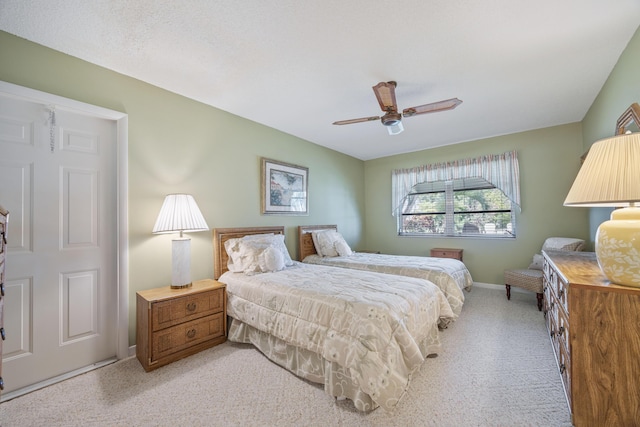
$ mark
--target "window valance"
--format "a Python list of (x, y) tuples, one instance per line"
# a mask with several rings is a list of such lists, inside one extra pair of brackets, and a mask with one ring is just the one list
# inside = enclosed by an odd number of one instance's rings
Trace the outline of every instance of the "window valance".
[(466, 178), (480, 178), (484, 179), (499, 189), (515, 204), (520, 208), (519, 168), (516, 150), (501, 154), (484, 156), (476, 158), (466, 159), (443, 163), (430, 164), (407, 169), (397, 169), (392, 172), (392, 215), (396, 215), (397, 211), (401, 208), (405, 199), (415, 185), (424, 182), (447, 181)]

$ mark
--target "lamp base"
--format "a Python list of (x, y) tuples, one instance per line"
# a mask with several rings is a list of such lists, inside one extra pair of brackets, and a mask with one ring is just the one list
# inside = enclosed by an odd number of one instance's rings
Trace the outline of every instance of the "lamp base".
[(173, 289), (181, 289), (188, 288), (192, 286), (192, 283), (186, 283), (188, 284), (180, 285), (170, 285), (170, 288)]
[(599, 265), (606, 277), (614, 284), (635, 287), (640, 287), (640, 207), (628, 207), (612, 211), (610, 220), (603, 223), (599, 226), (596, 236), (596, 254)]

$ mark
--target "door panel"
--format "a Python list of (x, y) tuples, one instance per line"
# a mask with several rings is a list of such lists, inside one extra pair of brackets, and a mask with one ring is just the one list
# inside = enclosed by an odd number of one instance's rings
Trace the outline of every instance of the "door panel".
[(116, 356), (117, 288), (116, 122), (58, 109), (53, 117), (49, 106), (0, 96), (0, 201), (11, 213), (7, 257), (7, 292), (5, 304), (5, 329), (8, 335), (3, 350), (3, 374), (7, 393)]

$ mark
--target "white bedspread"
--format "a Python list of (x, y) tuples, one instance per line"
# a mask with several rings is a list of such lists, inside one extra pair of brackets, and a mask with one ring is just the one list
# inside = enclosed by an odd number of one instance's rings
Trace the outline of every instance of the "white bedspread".
[(443, 291), (453, 311), (456, 316), (460, 314), (465, 298), (463, 290), (470, 291), (473, 283), (471, 275), (465, 265), (460, 261), (455, 259), (417, 256), (407, 256), (354, 252), (352, 256), (340, 257), (322, 257), (316, 254), (308, 256), (302, 261), (306, 263), (324, 265), (407, 276), (421, 278), (431, 281)]
[[(335, 396), (352, 398), (357, 409), (368, 410), (379, 406), (392, 410), (407, 390), (412, 373), (418, 369), (428, 355), (437, 352), (440, 346), (438, 324), (441, 319), (451, 319), (454, 315), (445, 297), (438, 287), (424, 279), (305, 264), (296, 262), (294, 266), (281, 271), (248, 276), (242, 273), (225, 273), (218, 280), (226, 284), (228, 297), (227, 314), (233, 318), (229, 339), (233, 341), (252, 342), (266, 354), (279, 352), (284, 354), (286, 350), (264, 347), (284, 345), (320, 355), (324, 362), (319, 364), (302, 361), (281, 361), (291, 370), (313, 381), (325, 382), (325, 391)], [(282, 358), (293, 359), (304, 353), (297, 353)], [(274, 341), (266, 339), (264, 333), (278, 340)], [(310, 372), (304, 372), (311, 365)]]

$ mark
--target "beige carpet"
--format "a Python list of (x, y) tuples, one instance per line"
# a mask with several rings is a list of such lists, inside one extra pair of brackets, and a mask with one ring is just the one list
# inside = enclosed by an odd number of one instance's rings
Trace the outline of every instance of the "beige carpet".
[(136, 359), (130, 358), (0, 404), (0, 423), (2, 427), (23, 426), (364, 426), (572, 426), (542, 315), (537, 309), (535, 295), (513, 291), (511, 301), (507, 303), (503, 288), (491, 289), (476, 287), (468, 296), (460, 319), (442, 333), (443, 348), (437, 358), (427, 360), (412, 381), (409, 392), (392, 414), (379, 409), (367, 414), (356, 412), (349, 401), (337, 401), (325, 394), (320, 386), (302, 380), (270, 362), (252, 347), (228, 342), (146, 374)]

